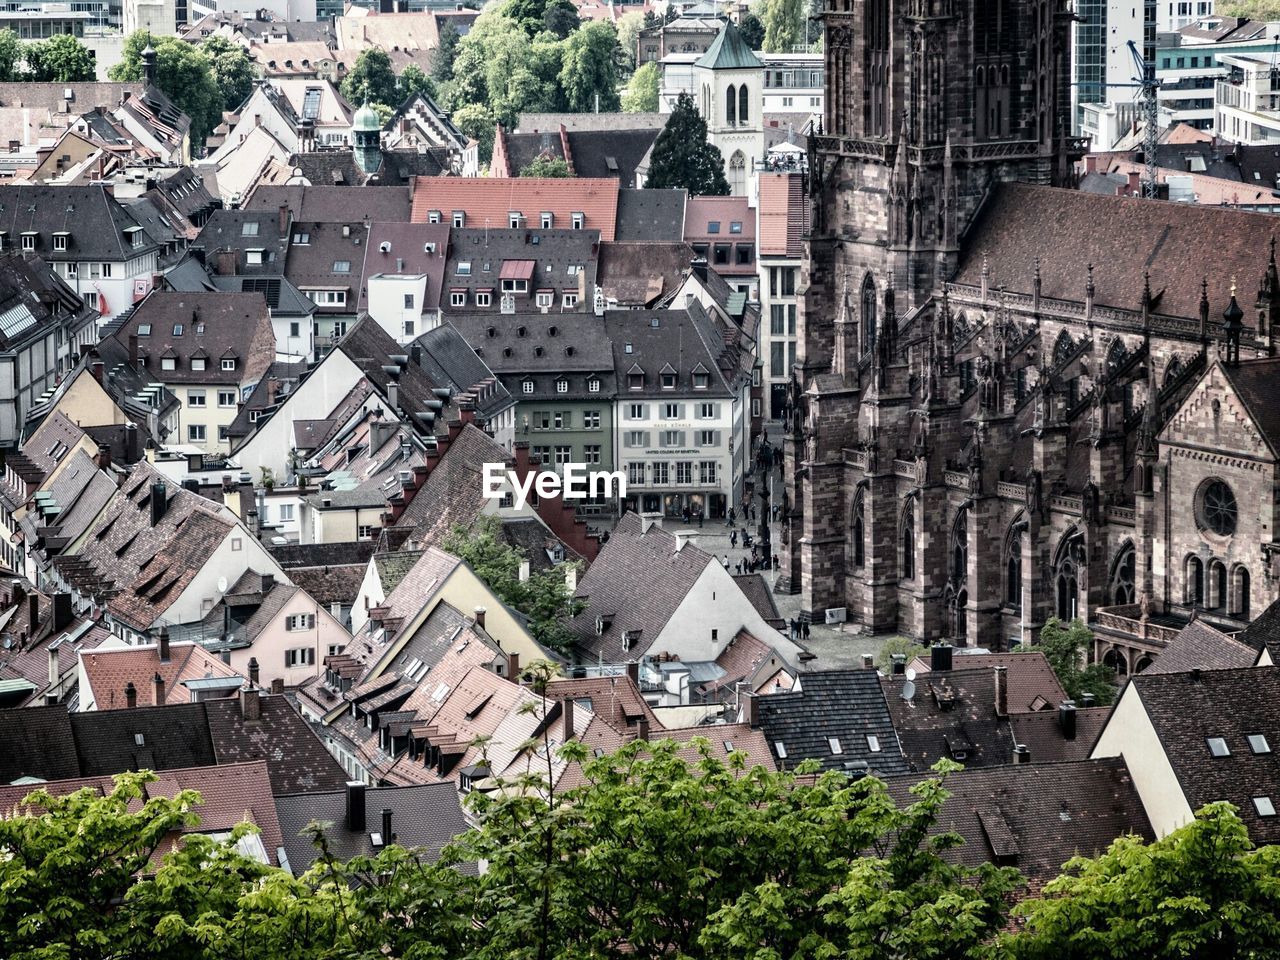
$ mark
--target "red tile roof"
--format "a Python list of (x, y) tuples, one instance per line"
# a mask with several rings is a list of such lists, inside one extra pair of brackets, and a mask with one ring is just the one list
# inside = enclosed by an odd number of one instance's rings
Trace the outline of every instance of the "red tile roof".
[(759, 252), (761, 256), (777, 256), (798, 257), (803, 254), (803, 236), (808, 232), (810, 205), (805, 194), (802, 175), (797, 173), (761, 173), (759, 181)]
[[(746, 196), (731, 197), (690, 197), (686, 205), (685, 228), (685, 240), (710, 240), (715, 239), (731, 242), (753, 240), (756, 234), (755, 213), (750, 207)], [(730, 225), (733, 221), (741, 224), (741, 233), (730, 233)], [(718, 232), (710, 233), (708, 227), (712, 221), (720, 224)]]
[(553, 213), (557, 227), (569, 226), (573, 212), (584, 213), (584, 229), (599, 230), (601, 241), (612, 241), (615, 235), (619, 182), (616, 178), (480, 178), (414, 177), (411, 221), (426, 222), (430, 210), (439, 210), (445, 223), (454, 211), (466, 211), (466, 226), (504, 228), (509, 227), (509, 213), (519, 211), (529, 225), (539, 225), (542, 211)]
[(233, 669), (195, 643), (173, 643), (168, 662), (161, 663), (157, 645), (121, 647), (110, 649), (99, 648), (82, 654), (81, 658), (84, 674), (89, 683), (97, 708), (102, 710), (125, 707), (125, 689), (131, 681), (137, 692), (138, 707), (155, 706), (154, 677), (158, 672), (164, 681), (166, 703), (190, 702), (191, 696), (181, 682), (210, 676), (231, 678), (237, 675)]

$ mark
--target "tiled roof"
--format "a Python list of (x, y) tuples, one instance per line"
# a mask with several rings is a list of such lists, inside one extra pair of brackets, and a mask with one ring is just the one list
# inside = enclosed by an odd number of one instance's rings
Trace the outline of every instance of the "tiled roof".
[(414, 541), (424, 546), (437, 544), (457, 525), (468, 529), (473, 525), (489, 503), (483, 496), (483, 467), (485, 463), (510, 462), (508, 452), (491, 437), (471, 424), (467, 424), (449, 445), (399, 520), (398, 525), (415, 528)]
[[(605, 316), (605, 332), (613, 346), (615, 367), (621, 386), (639, 399), (657, 399), (659, 395), (675, 399), (726, 399), (733, 394), (723, 377), (718, 353), (707, 347), (711, 332), (702, 330), (698, 320), (707, 318), (695, 301), (685, 310), (608, 310)], [(678, 377), (674, 389), (661, 388), (660, 373), (668, 364)], [(693, 372), (700, 365), (709, 376), (709, 386), (705, 389), (694, 389)], [(636, 366), (643, 375), (643, 390), (631, 391), (627, 378)], [(723, 348), (723, 340), (716, 346)]]
[(617, 242), (675, 243), (683, 240), (685, 208), (688, 197), (687, 191), (683, 189), (646, 189), (623, 189), (619, 191), (617, 225), (615, 238)]
[(521, 211), (527, 223), (538, 224), (542, 211), (552, 212), (557, 223), (570, 224), (572, 212), (584, 213), (584, 229), (599, 230), (601, 241), (613, 241), (615, 234), (619, 180), (612, 178), (574, 178), (570, 179), (417, 177), (414, 181), (412, 221), (425, 223), (431, 210), (441, 211), (443, 221), (448, 223), (453, 211), (465, 211), (467, 227), (506, 226), (511, 211)]
[(810, 205), (804, 186), (804, 175), (797, 173), (760, 173), (759, 178), (759, 256), (799, 257), (803, 255), (803, 239), (809, 233)]
[[(1155, 837), (1124, 761), (1118, 758), (1049, 764), (1026, 764), (961, 771), (945, 778), (948, 798), (931, 833), (957, 832), (965, 842), (944, 852), (945, 859), (971, 866), (992, 862), (1016, 867), (1034, 887), (1060, 874), (1062, 865), (1075, 855), (1098, 856), (1118, 837), (1132, 833), (1150, 841)], [(909, 790), (921, 777), (894, 777), (886, 781), (891, 795), (900, 805), (915, 801)]]
[(723, 697), (736, 696), (738, 682), (749, 683), (752, 690), (756, 689), (756, 682), (767, 681), (768, 677), (757, 676), (761, 670), (773, 658), (778, 669), (785, 669), (785, 663), (775, 649), (744, 629), (739, 631), (720, 653), (715, 662), (724, 672), (719, 678), (702, 686), (700, 691), (709, 698), (716, 693)]
[(1111, 707), (1078, 707), (1075, 711), (1075, 737), (1067, 740), (1059, 710), (1032, 713), (1010, 714), (1009, 726), (1014, 742), (1029, 748), (1032, 763), (1080, 760), (1088, 758), (1111, 712)]
[[(403, 355), (403, 351), (378, 323), (366, 315), (354, 325), (341, 340), (337, 348), (355, 364), (385, 400), (392, 377), (383, 369), (392, 355)], [(398, 375), (398, 400), (400, 409), (419, 423), (415, 416), (440, 399), (434, 392), (437, 389), (448, 389), (447, 383), (437, 382), (427, 370), (408, 362)], [(456, 398), (447, 401), (434, 419), (434, 430), (440, 434), (448, 422), (458, 418)]]
[(1242, 361), (1235, 366), (1224, 364), (1218, 366), (1244, 404), (1274, 454), (1280, 457), (1280, 388), (1277, 384), (1280, 377), (1280, 360), (1274, 357)]
[(1264, 649), (1268, 649), (1273, 663), (1280, 664), (1280, 599), (1274, 601), (1243, 630), (1235, 638), (1241, 642), (1246, 644), (1260, 653)]
[(589, 702), (582, 705), (620, 732), (636, 726), (642, 717), (649, 721), (651, 731), (660, 731), (662, 726), (636, 685), (627, 674), (555, 680), (547, 685), (546, 697), (556, 701), (571, 700)]
[[(684, 240), (742, 242), (754, 240), (756, 235), (755, 211), (750, 207), (748, 198), (744, 196), (716, 197), (700, 197), (690, 197), (686, 205)], [(740, 233), (731, 233), (731, 223), (740, 223)], [(715, 231), (711, 229), (713, 224), (719, 224)]]
[(691, 263), (696, 258), (692, 247), (677, 237), (673, 242), (618, 242), (602, 245), (598, 265), (597, 280), (606, 297), (615, 300), (621, 307), (654, 306), (663, 298), (673, 296), (690, 270)]
[(348, 187), (317, 185), (263, 185), (258, 187), (243, 205), (243, 210), (277, 212), (280, 206), (288, 206), (293, 220), (302, 223), (347, 223), (360, 221), (367, 217), (371, 223), (407, 222), (410, 218), (411, 202), (410, 190), (406, 187), (389, 187), (374, 191), (353, 191)]
[[(196, 643), (171, 643), (169, 661), (161, 662), (158, 645), (101, 648), (81, 654), (83, 675), (88, 681), (92, 697), (98, 709), (107, 710), (126, 707), (126, 686), (131, 682), (136, 690), (138, 707), (156, 706), (154, 677), (159, 674), (164, 682), (165, 703), (189, 702), (192, 696), (182, 683), (208, 676), (230, 678), (238, 676), (234, 670)], [(81, 702), (88, 702), (89, 692), (81, 691)]]
[[(1012, 714), (1054, 709), (1068, 697), (1044, 654), (1039, 651), (999, 653), (967, 653), (965, 648), (957, 648), (954, 652), (953, 665), (956, 671), (987, 670), (1000, 666), (1006, 667), (1008, 711)], [(908, 666), (917, 671), (917, 679), (927, 680), (931, 668), (930, 657), (916, 657)]]
[[(1225, 800), (1235, 804), (1255, 843), (1280, 843), (1280, 817), (1260, 817), (1252, 799), (1263, 795), (1280, 806), (1280, 764), (1276, 760), (1280, 745), (1280, 669), (1273, 667), (1251, 667), (1240, 669), (1199, 671), (1171, 674), (1137, 674), (1130, 678), (1193, 812), (1212, 801)], [(1207, 744), (1208, 737), (1225, 739), (1230, 756), (1213, 757)], [(1272, 752), (1261, 754), (1252, 752), (1247, 735), (1263, 734)]]
[(1226, 635), (1201, 619), (1192, 621), (1177, 634), (1160, 653), (1153, 664), (1144, 672), (1153, 674), (1186, 672), (1193, 669), (1212, 670), (1253, 666), (1259, 653), (1252, 647)]
[(651, 149), (659, 131), (649, 127), (600, 131), (573, 131), (567, 133), (574, 173), (578, 178), (618, 178), (624, 188), (636, 187), (636, 174)]
[(760, 616), (773, 627), (781, 628), (784, 622), (774, 600), (772, 592), (763, 575), (758, 573), (750, 573), (735, 576), (734, 580)]
[(71, 718), (64, 705), (0, 710), (0, 742), (4, 742), (4, 749), (0, 751), (0, 784), (7, 784), (25, 777), (54, 780), (79, 776), (81, 771), (72, 731)]
[(474, 397), (478, 416), (486, 421), (514, 404), (514, 399), (492, 370), (449, 321), (445, 321), (418, 337), (414, 344), (421, 347), (420, 364), (428, 373), (433, 381), (448, 384), (457, 393), (466, 393)]
[[(906, 773), (911, 769), (901, 751), (877, 672), (873, 670), (831, 670), (804, 674), (802, 690), (758, 696), (755, 701), (760, 726), (780, 767), (791, 768), (804, 759), (817, 759), (824, 769), (843, 770), (851, 764), (866, 762), (870, 773), (881, 776)], [(832, 751), (832, 738), (838, 741), (841, 752), (837, 754)], [(871, 750), (873, 737), (878, 750)]]
[(112, 775), (123, 771), (142, 769), (164, 770), (193, 766), (208, 766), (216, 763), (217, 759), (205, 712), (206, 703), (171, 703), (163, 707), (101, 710), (72, 714), (73, 737), (81, 776)]
[[(143, 786), (143, 800), (174, 796), (181, 790), (195, 790), (201, 794), (201, 802), (193, 808), (200, 820), (197, 824), (182, 828), (183, 833), (228, 833), (239, 823), (249, 821), (258, 827), (262, 844), (271, 863), (278, 864), (277, 853), (283, 840), (265, 762), (216, 766), (205, 766), (164, 770), (158, 779)], [(57, 780), (37, 785), (55, 796), (64, 795), (89, 787), (104, 795), (110, 793), (114, 785), (113, 775)], [(0, 809), (8, 810), (19, 804), (36, 786), (0, 786)]]
[(367, 566), (366, 564), (342, 564), (329, 566), (293, 567), (288, 569), (289, 578), (316, 602), (327, 609), (335, 603), (350, 607), (357, 597)]
[[(715, 558), (689, 542), (679, 549), (676, 536), (656, 525), (644, 530), (645, 521), (633, 513), (625, 514), (580, 582), (575, 596), (586, 603), (584, 609), (568, 624), (583, 657), (617, 663), (640, 658), (664, 629), (678, 607)], [(603, 618), (608, 624), (598, 636), (596, 629), (597, 617)], [(634, 636), (630, 646), (624, 650), (623, 641), (626, 634)]]
[(441, 294), (449, 242), (450, 227), (445, 224), (398, 223), (375, 223), (370, 228), (366, 244), (364, 272), (365, 280), (359, 295), (360, 310), (368, 310), (368, 278), (378, 275), (422, 275), (426, 277), (426, 289), (423, 295), (422, 309), (426, 310), (428, 305), (437, 303)]
[[(1164, 202), (1093, 195), (1072, 190), (1008, 183), (994, 186), (967, 238), (956, 282), (980, 286), (983, 261), (988, 263), (990, 285), (1021, 294), (1032, 294), (1038, 253), (1070, 242), (1072, 258), (1041, 257), (1041, 297), (1082, 301), (1087, 278), (1081, 264), (1092, 262), (1096, 304), (1139, 311), (1148, 270), (1157, 314), (1198, 320), (1202, 280), (1207, 279), (1211, 326), (1216, 328), (1229, 301), (1233, 275), (1251, 297), (1266, 267), (1264, 254), (1272, 237), (1280, 238), (1280, 222), (1269, 215), (1208, 206), (1180, 204), (1176, 218)], [(1204, 244), (1204, 236), (1219, 238), (1219, 243)]]
[[(903, 699), (905, 675), (891, 675), (883, 678), (884, 694), (905, 755), (917, 771), (924, 771), (944, 757), (964, 763), (968, 767), (1004, 764), (1012, 761), (1013, 743), (1007, 722), (997, 717), (995, 710), (995, 687), (993, 671), (988, 668), (920, 674), (915, 682), (916, 691), (910, 701)], [(801, 681), (807, 688), (807, 678)]]
[(244, 720), (241, 697), (234, 697), (207, 701), (203, 704), (207, 713), (207, 728), (219, 764), (261, 760), (267, 761), (273, 794), (277, 794), (341, 788), (347, 779), (345, 772), (286, 697), (261, 695), (259, 699), (261, 720)]
[(345, 790), (293, 794), (276, 797), (276, 806), (290, 865), (296, 876), (311, 866), (320, 853), (308, 836), (299, 836), (312, 821), (328, 823), (325, 834), (330, 852), (339, 859), (346, 860), (356, 856), (371, 856), (379, 851), (371, 845), (370, 833), (382, 831), (383, 811), (390, 810), (394, 841), (403, 847), (418, 850), (428, 862), (437, 859), (442, 848), (469, 828), (461, 807), (456, 786), (450, 782), (420, 785), (372, 787), (365, 791), (366, 827), (360, 832), (348, 830), (346, 821), (347, 795)]

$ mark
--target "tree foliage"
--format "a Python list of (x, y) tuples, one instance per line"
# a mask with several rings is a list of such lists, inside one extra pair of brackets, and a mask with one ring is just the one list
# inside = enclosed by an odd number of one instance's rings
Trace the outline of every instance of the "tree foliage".
[(175, 36), (152, 36), (146, 31), (136, 31), (125, 39), (120, 62), (110, 69), (109, 76), (115, 82), (138, 81), (142, 79), (141, 53), (150, 41), (156, 52), (156, 85), (192, 120), (191, 137), (193, 149), (203, 142), (221, 120), (222, 112), (226, 106), (215, 78), (213, 65), (201, 49)]
[(1219, 0), (1216, 9), (1217, 13), (1228, 16), (1237, 16), (1264, 22), (1280, 20), (1280, 0)]
[(1096, 960), (1118, 957), (1141, 957), (1150, 960), (1230, 960), (1276, 956), (1280, 937), (1280, 847), (1253, 848), (1246, 827), (1230, 804), (1221, 801), (1202, 808), (1194, 821), (1150, 845), (1134, 837), (1121, 838), (1097, 859), (1075, 858), (1067, 864), (1062, 875), (1047, 885), (1041, 898), (1024, 902), (1015, 910), (1026, 922), (1025, 932), (1009, 941), (1015, 960)]
[(23, 56), (23, 46), (14, 30), (6, 28), (0, 31), (0, 82), (11, 82), (21, 79), (20, 75)]
[(757, 15), (749, 12), (743, 16), (739, 24), (739, 30), (744, 41), (751, 50), (758, 51), (762, 49), (765, 37), (765, 28), (763, 23)]
[(707, 141), (707, 124), (697, 111), (691, 96), (681, 93), (670, 117), (654, 142), (646, 185), (650, 188), (685, 188), (693, 195), (729, 195), (729, 186), (724, 174), (723, 159), (719, 149)]
[(660, 84), (661, 74), (656, 62), (648, 62), (637, 69), (628, 82), (621, 98), (622, 109), (627, 112), (656, 112), (659, 108)]
[(480, 162), (487, 164), (491, 158), (495, 139), (495, 119), (491, 111), (484, 104), (472, 103), (456, 109), (450, 117), (455, 125), (464, 135), (477, 141)]
[(435, 100), (437, 93), (435, 81), (415, 64), (408, 64), (397, 79), (398, 89), (395, 102), (389, 105), (396, 109), (410, 97), (420, 94)]
[(579, 612), (581, 604), (573, 599), (565, 579), (565, 567), (561, 566), (531, 572), (526, 580), (519, 579), (522, 562), (529, 559), (518, 549), (501, 539), (501, 520), (494, 515), (481, 518), (472, 530), (456, 527), (443, 542), (443, 549), (463, 559), (498, 597), (528, 618), (530, 633), (538, 642), (554, 650), (563, 651), (569, 646), (572, 636), (563, 624), (564, 619)]
[(1092, 693), (1099, 705), (1111, 704), (1116, 691), (1113, 672), (1103, 664), (1085, 664), (1086, 658), (1093, 645), (1093, 635), (1078, 617), (1065, 627), (1057, 618), (1050, 618), (1042, 627), (1038, 644), (1033, 646), (1019, 645), (1018, 650), (1038, 650), (1044, 654), (1069, 697), (1078, 701), (1085, 693)]
[(244, 48), (220, 35), (211, 35), (200, 43), (200, 48), (212, 64), (214, 79), (221, 95), (224, 110), (235, 111), (247, 100), (252, 91), (255, 76), (253, 66)]
[(95, 77), (95, 63), (92, 55), (80, 40), (68, 34), (58, 34), (44, 40), (27, 44), (24, 49), (29, 78), (36, 82), (57, 82), (64, 83), (93, 81)]
[(359, 54), (354, 65), (341, 82), (340, 87), (343, 96), (357, 108), (365, 103), (386, 105), (393, 108), (399, 105), (402, 99), (398, 94), (397, 83), (389, 55), (383, 49), (376, 47), (366, 47)]
[(570, 178), (572, 174), (565, 159), (539, 156), (520, 170), (518, 175), (522, 177), (541, 178)]
[(764, 51), (774, 53), (790, 53), (805, 43), (807, 5), (806, 0), (764, 0), (763, 22), (765, 30), (762, 47)]
[(620, 62), (623, 70), (627, 72), (634, 71), (637, 67), (636, 57), (639, 33), (646, 27), (646, 14), (638, 10), (634, 10), (620, 17), (617, 23), (617, 33)]
[(557, 38), (563, 40), (580, 27), (582, 22), (577, 9), (571, 0), (551, 0), (547, 4), (543, 19), (543, 29)]
[(431, 77), (438, 82), (444, 82), (453, 78), (454, 60), (461, 37), (460, 33), (451, 20), (446, 20), (439, 32), (438, 46), (432, 55), (431, 64)]
[(598, 21), (585, 26), (568, 37), (564, 42), (560, 81), (569, 109), (579, 112), (611, 112), (619, 110), (618, 81), (618, 42), (616, 29), (609, 21)]
[(876, 658), (876, 667), (881, 671), (887, 674), (892, 672), (894, 654), (904, 655), (908, 661), (922, 653), (923, 649), (919, 643), (911, 638), (900, 636), (893, 636), (886, 639), (882, 644)]

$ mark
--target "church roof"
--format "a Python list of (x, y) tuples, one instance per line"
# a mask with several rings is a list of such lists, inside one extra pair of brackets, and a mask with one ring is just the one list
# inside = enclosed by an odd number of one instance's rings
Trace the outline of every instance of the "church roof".
[(695, 66), (713, 69), (746, 69), (762, 67), (762, 63), (749, 48), (737, 27), (731, 21), (726, 21), (722, 29), (704, 55), (696, 61)]

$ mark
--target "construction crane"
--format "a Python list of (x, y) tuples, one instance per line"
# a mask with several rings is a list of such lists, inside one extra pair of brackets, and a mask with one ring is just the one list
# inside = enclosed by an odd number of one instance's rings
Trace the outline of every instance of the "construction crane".
[(1142, 191), (1145, 198), (1154, 199), (1157, 195), (1157, 153), (1159, 138), (1159, 116), (1158, 93), (1160, 82), (1156, 77), (1155, 65), (1147, 62), (1132, 39), (1127, 44), (1131, 53), (1137, 74), (1131, 85), (1115, 85), (1136, 87), (1135, 99), (1139, 102), (1143, 125), (1143, 146), (1145, 174), (1142, 184)]

